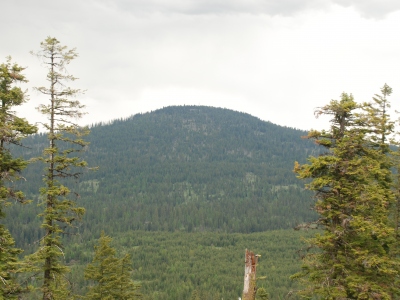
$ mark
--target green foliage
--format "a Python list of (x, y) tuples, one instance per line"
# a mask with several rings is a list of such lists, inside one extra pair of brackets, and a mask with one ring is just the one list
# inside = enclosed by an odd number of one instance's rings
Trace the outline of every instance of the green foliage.
[(11, 59), (9, 56), (6, 63), (0, 65), (0, 99), (1, 103), (0, 116), (0, 170), (1, 174), (0, 191), (0, 215), (3, 216), (5, 207), (10, 199), (20, 202), (25, 202), (24, 194), (20, 191), (12, 186), (12, 183), (21, 178), (20, 173), (27, 166), (27, 162), (21, 158), (17, 158), (13, 157), (10, 151), (10, 145), (20, 145), (21, 139), (31, 134), (36, 133), (37, 129), (34, 125), (29, 124), (26, 120), (15, 115), (14, 109), (27, 101), (27, 95), (18, 87), (14, 86), (15, 84), (27, 81), (22, 73), (24, 69), (18, 65), (11, 63)]
[[(300, 138), (305, 132), (272, 124), (246, 114), (218, 108), (186, 106), (182, 107), (169, 107), (149, 113), (136, 115), (125, 120), (118, 120), (108, 124), (93, 126), (87, 139), (90, 144), (82, 157), (90, 165), (100, 165), (99, 171), (84, 173), (75, 189), (82, 196), (76, 201), (87, 210), (79, 230), (84, 240), (105, 230), (113, 237), (116, 233), (132, 230), (197, 232), (196, 231), (256, 232), (293, 227), (300, 223), (314, 220), (315, 214), (310, 208), (312, 202), (311, 193), (303, 188), (291, 171), (293, 160), (302, 161), (307, 155), (319, 153), (318, 149)], [(35, 213), (32, 208), (31, 217), (13, 207), (9, 213), (14, 219), (8, 221), (20, 230), (11, 230), (19, 246), (27, 247), (36, 240), (37, 232), (24, 221), (28, 218), (32, 219)], [(25, 186), (30, 197), (37, 199), (37, 187), (41, 181), (40, 165), (31, 164), (24, 174), (29, 180)], [(25, 153), (26, 157), (37, 156), (48, 143), (45, 135), (37, 135), (29, 139)]]
[(128, 254), (119, 259), (115, 256), (116, 250), (110, 246), (111, 238), (102, 232), (99, 240), (99, 244), (95, 246), (95, 254), (92, 262), (88, 264), (85, 270), (85, 278), (95, 284), (90, 285), (87, 293), (85, 299), (96, 300), (108, 299), (109, 300), (118, 299), (122, 300), (137, 299), (141, 298), (138, 290), (140, 286), (134, 283), (130, 276), (132, 270), (130, 258)]
[(370, 103), (363, 103), (363, 109), (366, 113), (364, 117), (369, 126), (370, 139), (374, 144), (374, 146), (379, 146), (384, 151), (389, 151), (389, 142), (395, 144), (395, 140), (390, 139), (390, 135), (394, 132), (395, 122), (391, 121), (388, 111), (391, 107), (390, 103), (387, 98), (392, 94), (392, 89), (386, 83), (381, 89), (381, 95), (377, 94), (372, 98), (374, 100)]
[[(299, 293), (309, 298), (317, 294), (325, 299), (391, 299), (399, 293), (397, 278), (399, 261), (389, 253), (394, 243), (394, 232), (389, 223), (389, 208), (394, 199), (390, 184), (391, 180), (390, 159), (387, 154), (389, 148), (385, 144), (386, 138), (392, 127), (388, 120), (382, 103), (377, 105), (382, 109), (379, 115), (376, 109), (371, 110), (371, 105), (361, 106), (356, 103), (351, 95), (343, 94), (340, 101), (333, 100), (327, 105), (320, 109), (317, 114), (332, 115), (331, 128), (327, 131), (311, 131), (307, 137), (327, 149), (327, 154), (317, 157), (310, 157), (308, 165), (295, 164), (295, 171), (301, 179), (313, 179), (306, 187), (316, 192), (315, 211), (319, 214), (319, 218), (315, 223), (323, 229), (323, 234), (318, 234), (306, 242), (320, 251), (308, 252), (305, 257), (302, 271), (292, 277), (303, 281), (307, 287)], [(367, 113), (363, 114), (358, 111), (363, 108)]]
[[(267, 276), (260, 285), (267, 290), (271, 299), (285, 299), (290, 291), (298, 289), (297, 283), (289, 279), (290, 275), (300, 268), (299, 256), (297, 252), (301, 245), (301, 237), (310, 237), (311, 233), (304, 231), (295, 231), (291, 229), (250, 234), (211, 232), (198, 232), (194, 233), (180, 232), (164, 232), (130, 231), (115, 235), (112, 242), (112, 247), (116, 249), (117, 253), (127, 253), (131, 255), (133, 263), (132, 279), (136, 282), (140, 282), (143, 299), (162, 300), (190, 299), (196, 291), (201, 300), (237, 299), (242, 295), (244, 278), (244, 255), (246, 246), (263, 255), (257, 265), (257, 274)], [(68, 263), (74, 264), (78, 292), (84, 294), (87, 283), (83, 281), (83, 271), (85, 264), (93, 260), (90, 248), (97, 244), (97, 240), (83, 242), (69, 242), (66, 250)]]
[[(310, 209), (310, 193), (303, 191), (290, 170), (291, 161), (319, 151), (299, 138), (304, 132), (275, 125), (238, 112), (208, 107), (170, 107), (158, 111), (103, 125), (97, 125), (91, 128), (88, 151), (82, 154), (83, 159), (101, 167), (98, 172), (84, 173), (75, 188), (82, 196), (76, 200), (78, 205), (86, 207), (87, 212), (78, 228), (80, 235), (65, 237), (60, 241), (66, 264), (71, 271), (61, 277), (75, 283), (74, 293), (85, 294), (85, 284), (83, 280), (83, 265), (91, 261), (90, 241), (105, 228), (115, 237), (115, 245), (126, 245), (120, 233), (127, 234), (133, 229), (140, 229), (134, 239), (146, 244), (138, 248), (126, 249), (133, 258), (134, 267), (133, 278), (141, 282), (144, 296), (159, 299), (189, 299), (194, 287), (198, 288), (200, 299), (234, 299), (243, 293), (243, 252), (247, 246), (264, 254), (264, 248), (274, 253), (273, 259), (269, 260), (265, 272), (259, 269), (260, 274), (272, 274), (266, 287), (272, 298), (283, 297), (295, 286), (287, 277), (297, 269), (295, 250), (300, 247), (296, 235), (288, 237), (283, 233), (282, 239), (275, 233), (266, 241), (261, 237), (238, 235), (238, 245), (235, 236), (226, 232), (253, 232), (281, 228), (289, 228), (312, 219), (315, 215)], [(44, 237), (34, 216), (41, 213), (40, 208), (34, 206), (25, 211), (14, 206), (7, 209), (11, 217), (6, 220), (19, 246), (29, 251), (34, 250), (35, 242)], [(36, 190), (41, 181), (41, 166), (37, 163), (29, 166), (25, 173), (27, 194), (37, 201), (41, 201)], [(39, 134), (31, 138), (23, 154), (27, 157), (37, 156), (48, 144), (47, 135)], [(207, 260), (207, 255), (219, 249), (216, 259)], [(171, 269), (164, 263), (166, 258), (175, 266)], [(146, 233), (141, 230), (155, 231), (162, 230), (167, 232)], [(35, 284), (39, 285), (41, 276), (36, 276)], [(193, 239), (186, 232), (197, 233)], [(60, 150), (67, 149), (67, 145), (61, 144)], [(205, 132), (199, 132), (198, 128), (204, 128)], [(195, 254), (187, 256), (190, 250)]]
[(43, 150), (43, 155), (38, 159), (46, 164), (44, 179), (45, 187), (40, 189), (40, 199), (43, 210), (39, 215), (43, 220), (42, 226), (45, 232), (38, 250), (28, 258), (31, 272), (43, 271), (43, 282), (42, 287), (43, 299), (47, 300), (54, 299), (66, 299), (71, 297), (66, 289), (65, 275), (70, 269), (62, 262), (63, 252), (63, 243), (61, 239), (62, 234), (67, 233), (72, 226), (73, 221), (81, 218), (84, 212), (84, 208), (76, 206), (76, 202), (68, 198), (70, 191), (64, 184), (65, 178), (78, 178), (81, 172), (77, 170), (86, 166), (86, 162), (79, 157), (72, 155), (88, 144), (81, 139), (88, 132), (82, 129), (73, 121), (82, 116), (81, 110), (83, 107), (79, 101), (71, 98), (76, 96), (80, 92), (66, 86), (66, 82), (76, 80), (73, 76), (66, 73), (65, 66), (77, 56), (75, 49), (68, 50), (66, 46), (61, 46), (57, 39), (49, 37), (41, 44), (41, 51), (35, 55), (44, 59), (48, 69), (47, 79), (50, 87), (40, 87), (36, 89), (41, 93), (48, 95), (50, 100), (48, 104), (43, 104), (38, 107), (40, 112), (48, 117), (48, 123), (42, 124), (48, 132), (47, 136), (50, 146)]
[(0, 224), (0, 299), (17, 299), (17, 296), (22, 290), (16, 279), (16, 276), (19, 270), (20, 266), (18, 262), (18, 255), (23, 251), (14, 247), (14, 241), (12, 237), (4, 226)]
[(269, 296), (266, 290), (267, 289), (260, 287), (262, 288), (258, 288), (257, 291), (256, 296), (256, 300), (268, 300), (269, 298)]
[[(24, 68), (16, 64), (11, 64), (11, 57), (8, 57), (6, 63), (0, 65), (0, 99), (1, 103), (0, 114), (0, 218), (5, 218), (5, 207), (9, 205), (11, 200), (23, 203), (27, 202), (23, 193), (14, 186), (14, 182), (21, 178), (20, 173), (27, 165), (27, 161), (21, 158), (16, 158), (12, 156), (9, 148), (10, 144), (20, 145), (20, 142), (23, 137), (36, 132), (36, 127), (30, 124), (26, 120), (16, 116), (13, 110), (27, 101), (27, 96), (19, 87), (13, 86), (18, 83), (27, 82), (22, 72)], [(18, 261), (18, 254), (23, 251), (14, 247), (14, 240), (5, 225), (0, 224), (0, 298), (15, 299), (22, 290), (16, 280), (16, 275), (21, 267)]]

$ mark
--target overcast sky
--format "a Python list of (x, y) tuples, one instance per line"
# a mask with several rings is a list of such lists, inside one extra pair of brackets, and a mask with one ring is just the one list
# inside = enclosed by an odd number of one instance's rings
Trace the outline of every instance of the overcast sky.
[(2, 1), (0, 23), (1, 37), (0, 60), (11, 54), (14, 61), (28, 68), (25, 72), (30, 82), (22, 86), (29, 89), (30, 101), (20, 112), (34, 123), (39, 117), (34, 108), (46, 100), (32, 90), (33, 86), (46, 86), (46, 72), (38, 59), (30, 55), (29, 50), (38, 51), (40, 42), (48, 36), (56, 37), (62, 44), (78, 50), (80, 56), (68, 66), (68, 71), (80, 79), (72, 86), (88, 90), (80, 98), (88, 113), (81, 122), (88, 124), (115, 119), (172, 105), (203, 105), (227, 108), (247, 113), (276, 124), (304, 129), (319, 128), (327, 121), (315, 120), (313, 113), (315, 108), (325, 105), (332, 99), (339, 99), (342, 92), (352, 93), (358, 102), (367, 101), (387, 82), (394, 90), (391, 99), (394, 108), (400, 109), (400, 0), (84, 0), (14, 0)]

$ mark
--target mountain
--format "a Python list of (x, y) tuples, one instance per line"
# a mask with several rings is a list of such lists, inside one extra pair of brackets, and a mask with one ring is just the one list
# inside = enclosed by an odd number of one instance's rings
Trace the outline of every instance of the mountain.
[[(314, 215), (310, 208), (312, 200), (310, 193), (304, 190), (304, 183), (296, 179), (292, 171), (294, 161), (304, 162), (309, 155), (318, 155), (318, 149), (309, 141), (301, 139), (307, 132), (266, 122), (247, 114), (226, 109), (200, 106), (173, 106), (104, 124), (93, 125), (87, 140), (91, 143), (83, 155), (91, 166), (100, 166), (97, 172), (86, 172), (73, 187), (80, 195), (78, 203), (86, 208), (87, 212), (79, 230), (83, 237), (94, 235), (104, 228), (109, 233), (131, 230), (164, 231), (216, 231), (246, 233), (289, 228), (299, 223), (313, 219)], [(32, 224), (38, 209), (35, 205), (21, 207), (14, 205), (9, 209), (7, 221), (18, 244), (29, 244), (39, 239), (42, 232)], [(41, 185), (42, 164), (30, 164), (24, 175), (27, 180), (20, 186), (32, 200), (39, 203), (38, 189)], [(39, 156), (47, 143), (46, 136), (40, 134), (24, 140), (25, 147), (22, 154), (26, 157)]]

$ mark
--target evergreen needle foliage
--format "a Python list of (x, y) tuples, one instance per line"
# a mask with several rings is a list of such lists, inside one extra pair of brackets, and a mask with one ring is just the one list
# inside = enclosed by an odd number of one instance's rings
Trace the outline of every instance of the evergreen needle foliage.
[[(174, 106), (143, 114), (139, 114), (125, 120), (116, 120), (110, 124), (93, 126), (87, 139), (91, 143), (83, 158), (91, 165), (101, 165), (99, 171), (85, 173), (80, 179), (78, 190), (80, 195), (79, 204), (85, 207), (86, 213), (79, 230), (85, 240), (100, 235), (101, 230), (106, 230), (110, 236), (130, 230), (171, 231), (183, 230), (188, 232), (205, 231), (241, 232), (246, 233), (294, 227), (299, 223), (314, 220), (316, 214), (309, 209), (312, 202), (310, 191), (306, 191), (291, 171), (295, 160), (305, 163), (307, 155), (318, 155), (319, 151), (316, 146), (300, 138), (305, 132), (272, 124), (249, 115), (225, 109), (200, 106)], [(13, 207), (12, 215), (21, 230), (11, 230), (17, 244), (26, 247), (37, 239), (38, 234), (25, 224), (21, 214)], [(37, 200), (37, 186), (41, 184), (41, 165), (32, 163), (24, 174), (30, 180), (24, 185), (27, 195)], [(47, 144), (45, 135), (36, 135), (25, 142), (32, 150), (23, 152), (27, 158), (40, 155), (40, 149)], [(30, 215), (37, 215), (31, 210)]]
[(268, 294), (265, 288), (261, 287), (262, 288), (258, 288), (257, 291), (256, 296), (256, 300), (268, 300), (269, 298)]
[(42, 124), (47, 131), (49, 146), (43, 152), (43, 156), (38, 159), (46, 164), (44, 179), (45, 185), (40, 191), (42, 202), (43, 210), (39, 215), (43, 220), (42, 226), (45, 232), (39, 249), (29, 259), (32, 265), (31, 271), (43, 273), (42, 291), (44, 300), (57, 299), (68, 299), (72, 298), (67, 290), (68, 284), (64, 275), (70, 270), (63, 261), (64, 252), (61, 236), (69, 233), (69, 228), (73, 227), (73, 222), (80, 219), (84, 213), (84, 208), (76, 206), (75, 202), (69, 198), (70, 190), (64, 184), (66, 178), (78, 178), (81, 173), (80, 169), (86, 167), (86, 162), (73, 153), (82, 151), (87, 143), (81, 138), (89, 132), (80, 128), (74, 121), (83, 115), (82, 111), (83, 105), (77, 100), (73, 99), (80, 91), (66, 86), (67, 82), (73, 81), (77, 78), (67, 74), (65, 67), (78, 56), (74, 48), (69, 50), (66, 46), (61, 46), (57, 39), (49, 37), (41, 44), (41, 51), (35, 54), (43, 60), (48, 70), (47, 79), (49, 86), (36, 88), (39, 92), (49, 97), (49, 103), (40, 105), (37, 109), (48, 118), (48, 122)]
[[(0, 99), (1, 103), (0, 114), (0, 219), (5, 217), (4, 208), (9, 205), (11, 200), (23, 203), (27, 202), (23, 193), (13, 186), (14, 182), (21, 179), (20, 172), (27, 166), (27, 162), (21, 158), (14, 158), (11, 153), (9, 147), (12, 144), (19, 145), (22, 138), (37, 131), (36, 127), (28, 123), (26, 120), (15, 115), (13, 109), (27, 101), (27, 97), (26, 93), (22, 91), (20, 87), (16, 87), (15, 84), (27, 81), (22, 73), (24, 69), (18, 65), (11, 63), (11, 57), (7, 57), (6, 63), (0, 65)], [(21, 288), (16, 281), (15, 275), (19, 272), (20, 266), (17, 256), (23, 251), (14, 247), (14, 240), (6, 227), (0, 223), (0, 299), (15, 299), (17, 294), (21, 292)]]
[(352, 96), (344, 93), (339, 101), (333, 100), (327, 105), (318, 110), (317, 114), (332, 115), (331, 128), (327, 131), (310, 131), (307, 137), (326, 149), (326, 154), (309, 158), (309, 164), (301, 165), (296, 162), (294, 170), (301, 179), (313, 179), (306, 187), (316, 192), (316, 201), (314, 209), (320, 215), (316, 223), (323, 231), (307, 241), (311, 247), (318, 250), (308, 252), (304, 258), (302, 271), (291, 277), (302, 280), (306, 286), (299, 294), (305, 297), (319, 296), (325, 299), (393, 299), (399, 295), (398, 274), (399, 260), (390, 253), (395, 245), (394, 230), (389, 221), (390, 209), (394, 196), (391, 186), (391, 161), (387, 139), (393, 128), (386, 111), (388, 105), (385, 101), (389, 87), (382, 88), (383, 96), (374, 98), (374, 103), (360, 105), (355, 102)]
[(134, 283), (130, 276), (132, 269), (130, 256), (127, 253), (123, 258), (119, 259), (115, 256), (116, 250), (110, 246), (112, 239), (103, 232), (102, 233), (98, 245), (95, 246), (95, 254), (92, 263), (88, 264), (85, 270), (85, 279), (90, 280), (95, 284), (90, 286), (85, 298), (89, 300), (127, 300), (140, 299), (141, 297), (138, 291), (140, 286)]

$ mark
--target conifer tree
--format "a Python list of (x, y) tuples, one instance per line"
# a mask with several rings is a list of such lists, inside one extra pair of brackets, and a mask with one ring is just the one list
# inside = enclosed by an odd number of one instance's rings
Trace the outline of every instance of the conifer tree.
[(115, 256), (116, 250), (110, 246), (112, 239), (111, 237), (107, 236), (102, 231), (98, 245), (95, 246), (95, 254), (92, 262), (85, 268), (85, 279), (89, 280), (95, 285), (91, 285), (85, 299), (92, 300), (117, 300), (140, 299), (141, 297), (138, 291), (140, 286), (134, 283), (130, 274), (132, 270), (130, 256), (126, 255), (121, 259), (119, 259)]
[[(311, 178), (313, 180), (305, 187), (316, 192), (316, 202), (314, 208), (319, 215), (316, 224), (324, 231), (308, 241), (310, 246), (320, 250), (308, 253), (304, 258), (302, 271), (291, 277), (302, 280), (307, 286), (299, 293), (305, 297), (320, 296), (325, 299), (391, 299), (399, 294), (399, 287), (394, 279), (398, 277), (399, 262), (390, 255), (390, 250), (394, 243), (393, 227), (389, 225), (389, 208), (395, 199), (389, 185), (390, 172), (387, 154), (383, 149), (382, 136), (386, 135), (388, 126), (380, 121), (373, 122), (358, 110), (362, 107), (356, 103), (351, 95), (343, 94), (340, 101), (331, 100), (330, 104), (320, 109), (317, 114), (332, 115), (331, 128), (327, 131), (310, 131), (307, 137), (325, 148), (327, 153), (318, 157), (309, 157), (309, 164), (299, 165), (296, 161), (294, 170), (301, 179)], [(377, 124), (382, 125), (379, 129), (379, 143), (370, 136)]]
[(393, 226), (395, 230), (395, 235), (397, 242), (391, 250), (393, 256), (397, 257), (400, 252), (399, 246), (400, 240), (400, 233), (399, 229), (400, 225), (400, 185), (399, 168), (400, 164), (399, 159), (400, 155), (400, 151), (393, 151), (389, 146), (399, 146), (399, 142), (392, 137), (395, 129), (395, 122), (391, 120), (388, 111), (391, 107), (388, 97), (392, 94), (392, 88), (385, 83), (381, 90), (381, 94), (375, 94), (373, 98), (373, 102), (365, 105), (367, 123), (371, 124), (369, 134), (373, 147), (380, 148), (383, 152), (388, 154), (385, 162), (380, 167), (388, 169), (393, 168), (396, 169), (395, 176), (387, 176), (385, 183), (385, 187), (389, 190), (391, 184), (394, 184), (394, 189), (388, 192), (394, 191), (395, 201), (391, 208), (391, 217), (393, 217)]
[(78, 207), (71, 197), (69, 188), (65, 185), (68, 178), (78, 178), (81, 173), (80, 169), (86, 167), (86, 163), (76, 154), (84, 149), (87, 143), (81, 138), (89, 132), (81, 128), (75, 121), (83, 115), (82, 109), (84, 106), (75, 98), (81, 91), (67, 86), (67, 82), (77, 80), (74, 76), (67, 74), (66, 67), (77, 55), (75, 49), (68, 49), (55, 38), (49, 37), (41, 44), (41, 51), (36, 54), (44, 63), (48, 70), (47, 79), (49, 87), (39, 87), (35, 89), (49, 98), (49, 102), (38, 107), (39, 111), (47, 117), (48, 121), (42, 124), (47, 131), (49, 146), (44, 151), (40, 160), (46, 164), (44, 179), (45, 186), (40, 191), (42, 199), (43, 212), (39, 215), (43, 220), (42, 226), (45, 232), (39, 250), (28, 259), (35, 267), (31, 270), (41, 271), (43, 275), (42, 291), (44, 300), (57, 299), (63, 299), (70, 297), (66, 288), (65, 274), (70, 270), (63, 261), (63, 250), (62, 235), (68, 233), (75, 220), (79, 220), (84, 213), (84, 208)]
[(22, 251), (21, 249), (15, 248), (15, 244), (14, 240), (9, 232), (4, 225), (0, 225), (0, 299), (16, 299), (18, 294), (23, 290), (16, 280), (16, 276), (19, 270), (19, 265), (18, 256)]
[(368, 138), (370, 142), (370, 147), (380, 151), (383, 154), (381, 162), (381, 169), (384, 169), (387, 176), (384, 179), (381, 183), (386, 190), (391, 193), (391, 186), (393, 182), (393, 177), (390, 168), (394, 166), (393, 156), (393, 152), (390, 147), (390, 145), (395, 145), (396, 141), (392, 137), (394, 132), (395, 124), (391, 119), (388, 111), (391, 107), (388, 97), (392, 94), (392, 89), (385, 83), (381, 90), (381, 94), (375, 94), (370, 103), (365, 103), (361, 106), (364, 112), (361, 117), (362, 118), (368, 134)]
[(132, 266), (131, 257), (129, 254), (125, 254), (119, 261), (117, 273), (118, 274), (117, 279), (117, 286), (116, 295), (115, 299), (123, 300), (138, 299), (142, 299), (141, 295), (139, 291), (140, 285), (134, 282), (131, 277), (131, 274), (133, 270)]
[[(14, 109), (27, 101), (28, 97), (16, 84), (27, 81), (22, 73), (24, 69), (17, 64), (11, 64), (11, 57), (7, 57), (7, 62), (0, 65), (0, 99), (1, 103), (0, 116), (0, 219), (5, 217), (4, 208), (9, 205), (11, 200), (23, 203), (27, 202), (23, 193), (14, 186), (15, 182), (21, 178), (20, 173), (27, 165), (27, 162), (21, 158), (14, 158), (9, 148), (10, 144), (19, 145), (22, 138), (37, 131), (36, 127), (28, 123), (28, 121), (15, 115)], [(19, 268), (17, 255), (23, 251), (14, 247), (14, 240), (6, 227), (0, 223), (0, 298), (14, 299), (21, 289), (14, 278)]]
[(390, 115), (388, 111), (391, 107), (388, 97), (392, 94), (392, 88), (385, 84), (381, 89), (381, 95), (375, 94), (373, 98), (371, 103), (366, 103), (363, 105), (363, 109), (366, 113), (366, 122), (370, 130), (369, 131), (371, 141), (375, 143), (375, 145), (383, 148), (387, 152), (389, 151), (389, 147), (390, 137), (394, 130), (394, 122), (390, 120)]
[(85, 268), (85, 279), (90, 280), (96, 283), (96, 285), (90, 287), (85, 299), (113, 299), (114, 290), (117, 288), (117, 276), (116, 267), (118, 263), (118, 260), (115, 256), (115, 249), (110, 246), (112, 239), (103, 232), (102, 232), (99, 240), (99, 244), (95, 246), (95, 254), (92, 262)]

